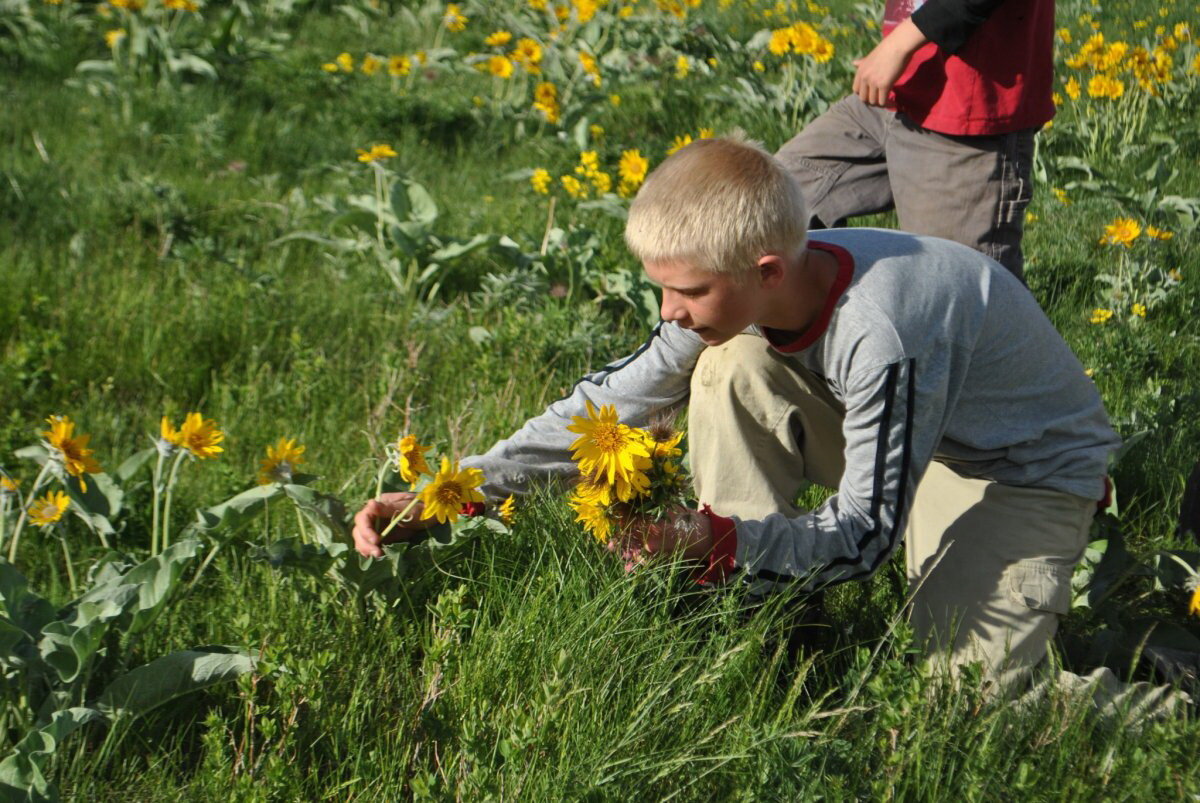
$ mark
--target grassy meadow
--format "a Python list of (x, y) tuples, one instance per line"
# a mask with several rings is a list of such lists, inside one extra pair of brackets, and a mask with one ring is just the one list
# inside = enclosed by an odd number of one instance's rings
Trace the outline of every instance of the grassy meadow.
[[(558, 397), (583, 373), (631, 351), (655, 318), (654, 293), (621, 243), (622, 215), (643, 176), (683, 141), (739, 127), (774, 150), (850, 86), (853, 59), (873, 46), (880, 9), (857, 3), (607, 0), (433, 4), (379, 0), (152, 1), (0, 0), (0, 466), (8, 483), (0, 493), (0, 788), (12, 799), (146, 800), (641, 799), (1190, 799), (1200, 794), (1194, 711), (1152, 724), (1101, 716), (1058, 693), (1021, 706), (984, 701), (976, 688), (943, 689), (918, 668), (902, 617), (902, 556), (871, 580), (829, 593), (829, 622), (795, 650), (795, 596), (750, 609), (734, 590), (699, 595), (670, 565), (627, 574), (550, 491), (520, 501), (511, 525), (466, 527), (372, 566), (346, 551), (345, 515), (376, 493), (389, 444), (411, 432), (449, 458), (478, 453)], [(1093, 376), (1126, 446), (1112, 467), (1118, 503), (1100, 520), (1056, 654), (1077, 673), (1108, 665), (1123, 679), (1151, 680), (1154, 649), (1200, 661), (1200, 619), (1189, 611), (1200, 552), (1177, 520), (1200, 447), (1200, 172), (1200, 66), (1194, 2), (1121, 0), (1107, 7), (1065, 0), (1058, 7), (1058, 117), (1039, 137), (1037, 184), (1024, 238), (1029, 287)], [(50, 416), (69, 416), (106, 474), (57, 481), (39, 441)], [(158, 458), (159, 425), (198, 411), (226, 436), (210, 459)], [(305, 446), (296, 476), (260, 487), (260, 462), (282, 437)], [(66, 517), (40, 528), (27, 521), (32, 489), (70, 492)], [(894, 226), (889, 214), (859, 223)]]

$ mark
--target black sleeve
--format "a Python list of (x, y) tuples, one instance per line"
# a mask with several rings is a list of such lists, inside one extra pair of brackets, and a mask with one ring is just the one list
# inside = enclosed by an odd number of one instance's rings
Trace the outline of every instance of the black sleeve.
[(928, 0), (910, 16), (912, 21), (923, 34), (943, 51), (951, 55), (959, 50), (979, 25), (983, 23), (1004, 0)]

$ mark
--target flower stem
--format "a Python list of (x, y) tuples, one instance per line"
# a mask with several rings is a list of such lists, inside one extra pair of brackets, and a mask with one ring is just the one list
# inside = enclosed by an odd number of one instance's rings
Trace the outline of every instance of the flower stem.
[(167, 485), (161, 525), (162, 529), (161, 551), (165, 551), (169, 546), (170, 518), (173, 490), (176, 480), (179, 467), (186, 453), (184, 450), (180, 450), (173, 463)]
[(161, 483), (164, 458), (163, 452), (159, 450), (153, 476), (152, 497), (152, 526), (150, 552), (152, 556), (158, 554), (158, 546), (160, 522), (160, 505), (162, 490)]
[(409, 520), (407, 518), (409, 513), (420, 501), (419, 497), (414, 497), (399, 515), (393, 517), (387, 526), (380, 535), (381, 539), (389, 534), (400, 522)]
[[(9, 548), (8, 559), (10, 564), (14, 564), (21, 534), (28, 517), (28, 504), (22, 506), (22, 510), (14, 529), (13, 538)], [(27, 499), (31, 504), (51, 467), (51, 460), (48, 456), (35, 480)]]
[(73, 597), (76, 592), (77, 586), (70, 550), (64, 533), (59, 535), (59, 539), (63, 553), (71, 594)]

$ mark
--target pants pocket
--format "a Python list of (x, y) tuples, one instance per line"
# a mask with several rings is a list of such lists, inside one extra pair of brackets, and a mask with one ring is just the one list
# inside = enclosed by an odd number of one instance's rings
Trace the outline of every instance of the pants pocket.
[(1004, 587), (1011, 601), (1033, 610), (1064, 615), (1069, 612), (1071, 603), (1071, 585), (1072, 567), (1038, 560), (1021, 560), (1009, 565), (1004, 571)]

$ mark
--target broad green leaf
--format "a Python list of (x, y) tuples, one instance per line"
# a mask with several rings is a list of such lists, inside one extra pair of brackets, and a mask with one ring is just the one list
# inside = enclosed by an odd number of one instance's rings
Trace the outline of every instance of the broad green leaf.
[(28, 733), (0, 764), (0, 796), (7, 800), (30, 801), (58, 801), (58, 790), (44, 776), (46, 760), (55, 753), (65, 738), (82, 726), (90, 722), (103, 719), (103, 715), (95, 709), (76, 707), (55, 712), (49, 723)]
[(407, 196), (409, 210), (406, 216), (396, 215), (400, 220), (407, 220), (427, 226), (431, 225), (438, 219), (439, 211), (435, 201), (424, 186), (412, 180), (404, 180), (404, 191)]
[(157, 453), (157, 449), (153, 447), (137, 452), (125, 460), (120, 465), (115, 471), (113, 476), (117, 482), (123, 485), (129, 481), (147, 462), (155, 457)]
[(269, 501), (282, 495), (284, 490), (274, 483), (255, 487), (241, 493), (219, 504), (197, 512), (197, 520), (188, 526), (186, 533), (190, 535), (194, 534), (209, 533), (222, 529), (235, 530), (257, 516), (265, 507)]
[(344, 543), (322, 544), (306, 544), (298, 537), (294, 536), (276, 541), (264, 547), (252, 546), (250, 550), (250, 558), (267, 562), (274, 568), (286, 571), (291, 570), (300, 571), (318, 579), (324, 579), (332, 567), (342, 559), (350, 547)]
[(178, 651), (152, 661), (128, 672), (109, 684), (97, 699), (96, 706), (101, 713), (113, 719), (137, 717), (178, 698), (220, 682), (231, 680), (254, 669), (257, 660), (241, 650), (213, 647)]
[(55, 619), (56, 611), (53, 605), (28, 589), (28, 581), (19, 571), (5, 560), (0, 559), (0, 609), (7, 620), (23, 631), (32, 639), (36, 639), (42, 628)]
[(43, 660), (54, 669), (62, 682), (71, 683), (82, 673), (100, 645), (111, 622), (121, 616), (138, 597), (138, 588), (134, 585), (120, 585), (95, 590), (74, 603), (67, 610), (67, 616), (44, 625), (38, 647)]
[(435, 251), (428, 258), (433, 261), (442, 262), (457, 259), (482, 247), (490, 245), (496, 241), (495, 235), (479, 234), (465, 241), (453, 241), (448, 243)]
[(299, 484), (282, 485), (283, 490), (304, 514), (307, 519), (316, 526), (324, 543), (343, 542), (349, 539), (352, 519), (343, 502), (336, 497)]

